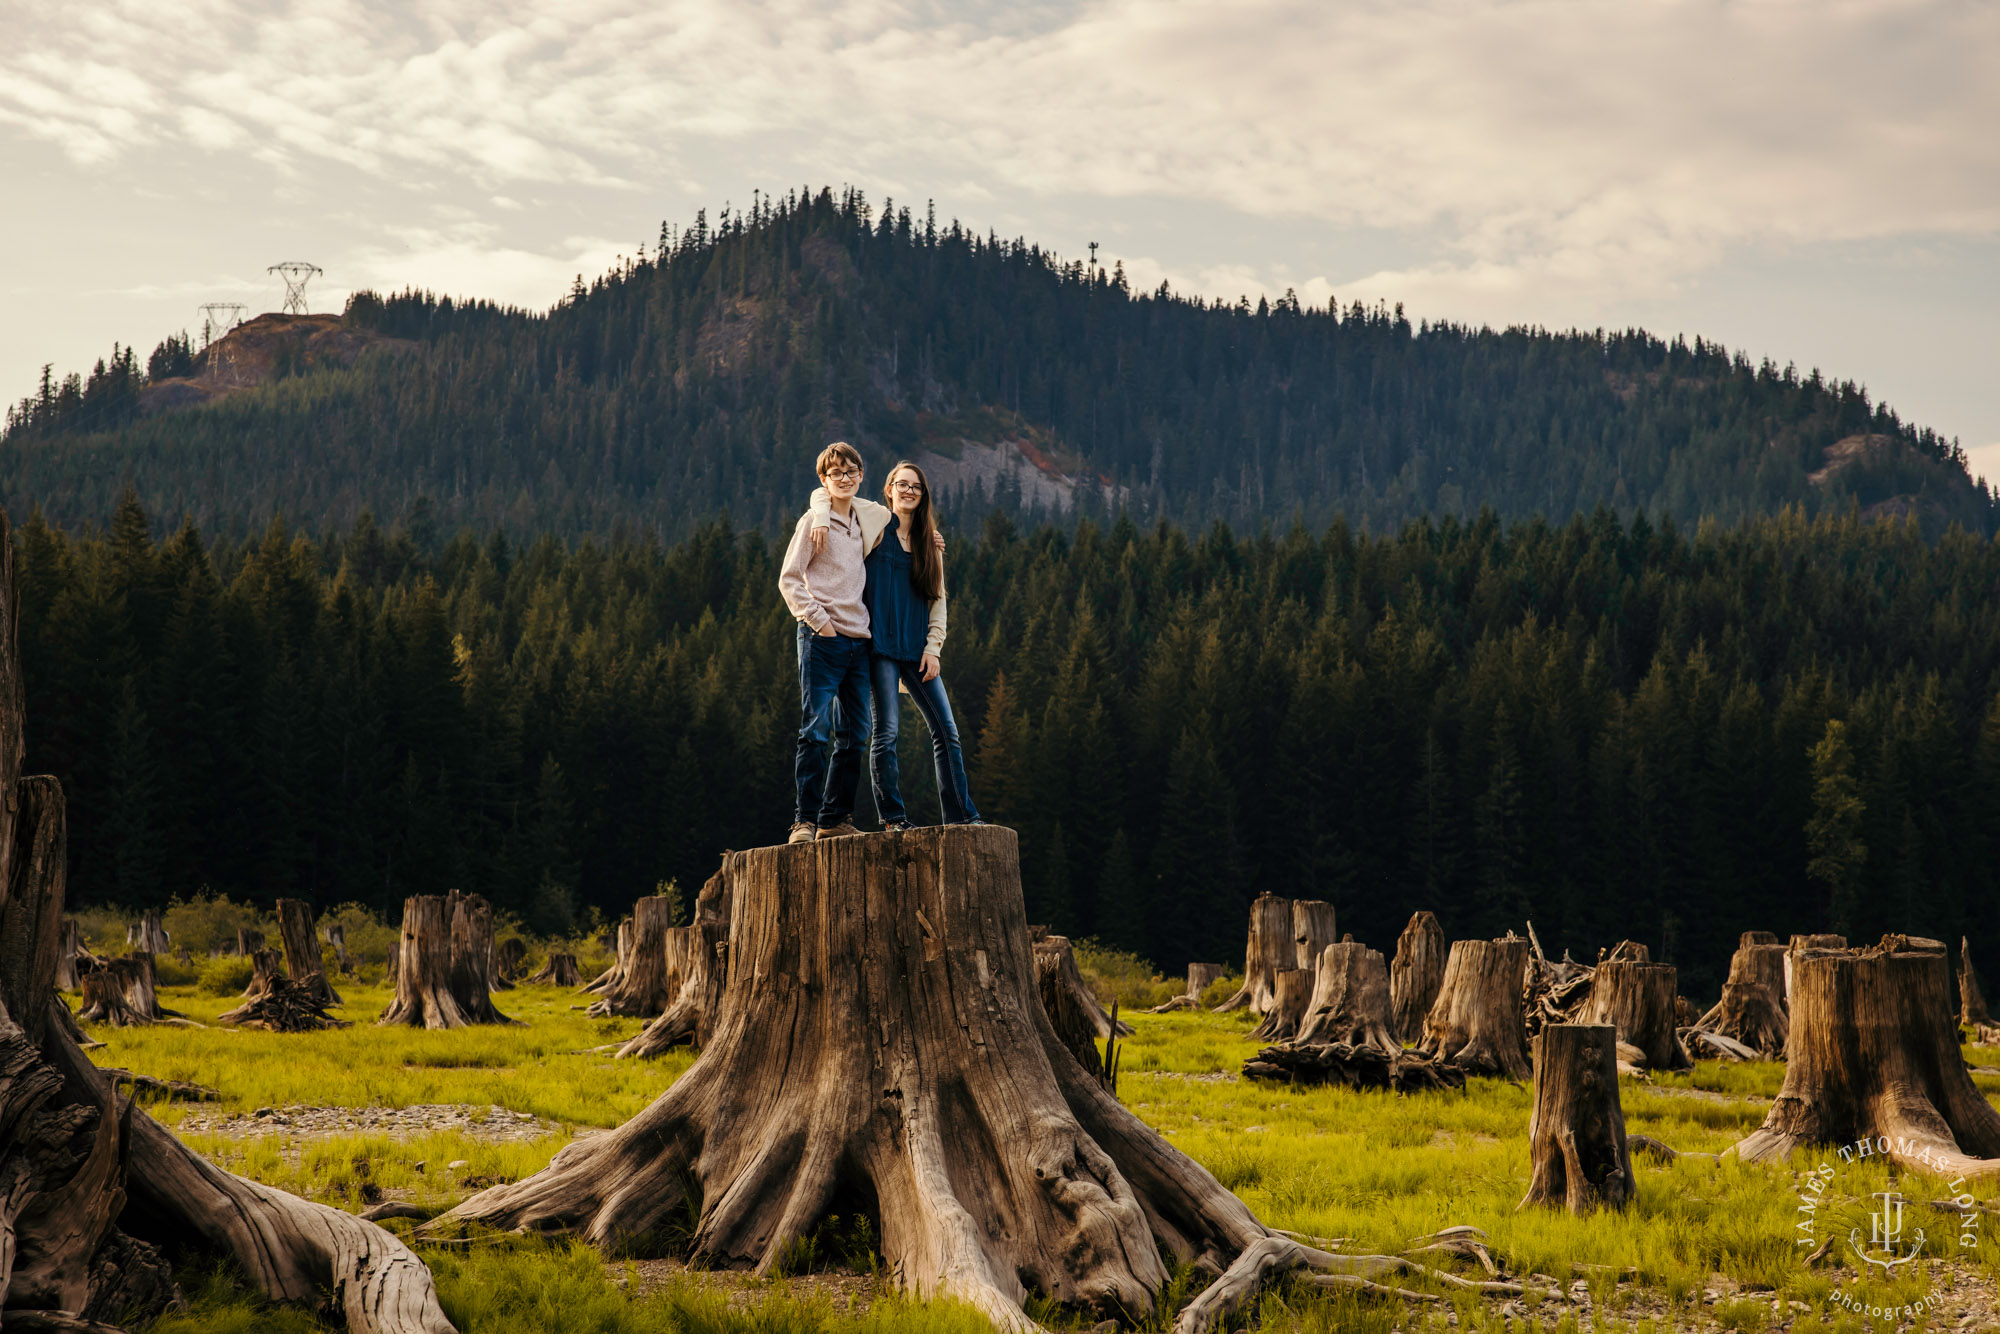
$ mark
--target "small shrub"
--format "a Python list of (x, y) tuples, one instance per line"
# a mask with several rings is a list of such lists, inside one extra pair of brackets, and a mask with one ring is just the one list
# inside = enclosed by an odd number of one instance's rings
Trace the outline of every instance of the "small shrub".
[(1242, 976), (1237, 974), (1226, 974), (1212, 981), (1201, 994), (1200, 1003), (1204, 1009), (1212, 1009), (1232, 997), (1244, 982)]
[(185, 964), (171, 955), (159, 955), (154, 958), (155, 977), (157, 985), (179, 987), (195, 984), (200, 973), (200, 965), (196, 963)]
[[(348, 902), (322, 913), (316, 925), (323, 941), (328, 926), (338, 924), (343, 928), (348, 955), (358, 971), (372, 967), (386, 970), (388, 959), (399, 947), (400, 925), (385, 924), (373, 911), (358, 903)], [(325, 967), (330, 977), (336, 974), (330, 946), (325, 949)]]
[(204, 886), (187, 899), (176, 895), (162, 915), (162, 924), (168, 933), (170, 944), (177, 948), (185, 946), (193, 955), (199, 956), (234, 947), (239, 929), (259, 930), (275, 940), (275, 926), (268, 914), (247, 901), (237, 902)]
[(1133, 953), (1102, 945), (1091, 938), (1071, 943), (1079, 972), (1101, 1002), (1108, 1006), (1115, 999), (1124, 1010), (1146, 1009), (1163, 1003), (1184, 989), (1185, 983), (1172, 981), (1161, 976), (1148, 961)]
[(254, 970), (251, 959), (238, 956), (224, 956), (208, 960), (201, 968), (196, 985), (202, 993), (217, 996), (239, 995), (250, 983)]

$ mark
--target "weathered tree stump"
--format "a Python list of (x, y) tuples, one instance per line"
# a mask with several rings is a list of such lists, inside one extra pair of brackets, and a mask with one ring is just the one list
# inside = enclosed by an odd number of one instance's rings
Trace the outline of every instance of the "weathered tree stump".
[(1784, 958), (1787, 950), (1772, 937), (1768, 941), (1753, 938), (1771, 934), (1746, 932), (1732, 957), (1729, 974), (1717, 1004), (1693, 1022), (1697, 1031), (1722, 1036), (1766, 1059), (1777, 1059), (1783, 1055), (1790, 1021), (1784, 1007)]
[(1294, 954), (1291, 966), (1299, 970), (1310, 972), (1315, 968), (1322, 949), (1340, 939), (1336, 929), (1334, 905), (1316, 900), (1294, 900), (1292, 904)]
[(1360, 1274), (1408, 1264), (1384, 1257), (1333, 1257), (1271, 1233), (1209, 1175), (1119, 1104), (1068, 1055), (1041, 1006), (1022, 904), (1015, 833), (998, 826), (956, 826), (731, 852), (721, 873), (731, 882), (730, 968), (715, 1030), (698, 1060), (647, 1109), (618, 1129), (570, 1144), (539, 1174), (477, 1194), (428, 1226), (435, 1233), (467, 1222), (630, 1249), (693, 1210), (692, 1263), (767, 1273), (830, 1212), (859, 1208), (877, 1217), (884, 1268), (906, 1292), (965, 1300), (1007, 1331), (1033, 1330), (1020, 1305), (1031, 1291), (1128, 1321), (1153, 1313), (1169, 1275), (1161, 1254), (1223, 1273), (1176, 1322), (1183, 1334), (1210, 1330), (1273, 1277), (1307, 1265)]
[(542, 969), (527, 979), (531, 983), (570, 987), (577, 987), (582, 982), (574, 953), (552, 951)]
[(63, 911), (64, 809), (61, 788), (52, 777), (21, 778), (21, 704), (11, 537), (0, 515), (0, 795), (0, 919), (0, 1170), (7, 1184), (0, 1192), (0, 1301), (9, 1330), (111, 1331), (110, 1321), (148, 1320), (176, 1296), (161, 1244), (227, 1256), (268, 1297), (340, 1309), (354, 1334), (451, 1334), (424, 1265), (393, 1235), (342, 1212), (231, 1175), (207, 1163), (115, 1090), (112, 1080), (84, 1057), (53, 984)]
[[(1110, 1016), (1095, 994), (1085, 982), (1075, 961), (1072, 943), (1068, 937), (1045, 933), (1031, 941), (1032, 948), (1038, 956), (1045, 954), (1052, 956), (1052, 967), (1072, 993), (1075, 1004), (1088, 1019), (1096, 1038), (1107, 1038), (1113, 1035), (1114, 1027)], [(1129, 1036), (1133, 1031), (1129, 1023), (1120, 1019), (1115, 1026), (1116, 1036)]]
[(79, 990), (80, 978), (83, 973), (101, 966), (101, 961), (95, 958), (83, 944), (79, 926), (74, 917), (63, 917), (55, 965), (54, 984), (59, 990)]
[(346, 945), (344, 925), (338, 922), (329, 922), (324, 931), (327, 944), (334, 951), (338, 970), (342, 976), (353, 977), (354, 968)]
[(1647, 1070), (1685, 1070), (1693, 1064), (1678, 1039), (1676, 1025), (1677, 969), (1671, 965), (1612, 958), (1596, 966), (1589, 997), (1576, 1021), (1582, 1025), (1610, 1024), (1616, 1028), (1618, 1040), (1633, 1045), (1642, 1053)]
[(1294, 966), (1292, 900), (1267, 893), (1258, 896), (1251, 906), (1246, 948), (1244, 981), (1238, 991), (1215, 1009), (1216, 1014), (1246, 1008), (1259, 1017), (1268, 1012), (1275, 1000), (1276, 974), (1281, 967)]
[(156, 1021), (154, 1016), (134, 1006), (128, 997), (141, 977), (136, 959), (125, 957), (110, 960), (102, 967), (84, 975), (81, 980), (81, 1005), (77, 1017), (81, 1023), (119, 1027), (142, 1026)]
[(1843, 935), (1823, 934), (1793, 934), (1784, 961), (1785, 1002), (1788, 1012), (1791, 1002), (1792, 966), (1793, 951), (1806, 950), (1847, 949), (1847, 940)]
[(270, 991), (273, 977), (285, 976), (282, 957), (276, 950), (257, 949), (250, 956), (253, 970), (252, 975), (242, 995), (242, 1001), (246, 1003), (259, 999)]
[(1356, 1048), (1372, 1048), (1391, 1056), (1400, 1055), (1404, 1048), (1394, 1028), (1388, 969), (1381, 953), (1351, 941), (1328, 945), (1321, 953), (1315, 973), (1315, 982), (1304, 1017), (1293, 1041), (1300, 1045), (1336, 1043)]
[(728, 879), (720, 872), (710, 877), (697, 896), (690, 926), (678, 929), (685, 936), (679, 991), (668, 1008), (615, 1054), (619, 1057), (651, 1057), (680, 1046), (706, 1047), (716, 1023), (728, 973), (729, 939), (732, 906)]
[(525, 942), (515, 935), (500, 943), (496, 951), (497, 980), (511, 988), (519, 978), (526, 963), (528, 952)]
[(239, 957), (249, 958), (258, 950), (265, 948), (265, 939), (262, 932), (251, 928), (238, 928), (234, 953)]
[(679, 985), (669, 955), (668, 933), (673, 929), (672, 901), (662, 896), (647, 896), (636, 901), (628, 930), (621, 924), (618, 975), (598, 992), (600, 998), (586, 1011), (592, 1017), (622, 1016), (649, 1018), (662, 1014), (676, 995)]
[(511, 1023), (492, 1005), (487, 983), (492, 965), (491, 912), (482, 897), (453, 890), (446, 896), (413, 896), (406, 899), (395, 980), (398, 994), (376, 1022), (440, 1029), (479, 1023)]
[(1468, 1073), (1522, 1079), (1530, 1076), (1521, 985), (1528, 956), (1528, 941), (1513, 936), (1492, 940), (1461, 940), (1451, 945), (1438, 995), (1426, 1017), (1419, 1051), (1433, 1059), (1460, 1067)]
[(1265, 1041), (1289, 1040), (1296, 1036), (1308, 1010), (1314, 989), (1314, 970), (1288, 967), (1277, 972), (1273, 1005), (1250, 1036)]
[(1908, 938), (1890, 934), (1874, 947), (1853, 950), (1795, 945), (1790, 954), (1792, 991), (1786, 1077), (1762, 1127), (1739, 1143), (1736, 1151), (1745, 1161), (1782, 1160), (1804, 1145), (1853, 1145), (1866, 1138), (1891, 1160), (1944, 1175), (1988, 1182), (2000, 1177), (2000, 1115), (1975, 1087), (1966, 1068), (1948, 1011), (1949, 967), (1943, 950), (1911, 950)]
[(127, 930), (127, 946), (133, 952), (155, 955), (168, 953), (170, 948), (169, 937), (163, 925), (161, 912), (156, 909), (147, 909), (140, 919), (129, 924)]
[(1188, 967), (1186, 992), (1150, 1009), (1149, 1013), (1165, 1013), (1187, 1009), (1201, 1008), (1201, 998), (1207, 987), (1226, 972), (1223, 965), (1208, 963), (1190, 963)]
[(633, 939), (633, 920), (629, 916), (619, 922), (615, 930), (614, 963), (583, 988), (588, 993), (604, 993), (621, 985), (625, 973)]
[(1969, 939), (1962, 936), (1958, 979), (1960, 994), (1959, 1024), (1970, 1031), (1972, 1041), (1980, 1045), (2000, 1045), (2000, 1026), (1993, 1022), (1969, 954)]
[(289, 975), (322, 1007), (342, 1004), (341, 999), (325, 977), (318, 937), (310, 904), (298, 899), (280, 898), (276, 906), (280, 933)]
[(1414, 913), (1398, 939), (1390, 976), (1391, 1005), (1395, 1031), (1401, 1040), (1414, 1040), (1421, 1035), (1424, 1020), (1436, 998), (1442, 982), (1446, 955), (1446, 944), (1441, 926), (1433, 912), (1420, 910)]
[(1636, 1194), (1636, 1177), (1632, 1168), (1619, 1095), (1615, 1029), (1609, 1024), (1546, 1024), (1534, 1040), (1534, 1099), (1529, 1128), (1532, 1176), (1521, 1205), (1561, 1205), (1574, 1214), (1586, 1215), (1600, 1208), (1622, 1210)]
[[(1037, 992), (1045, 1014), (1060, 1043), (1091, 1078), (1103, 1081), (1105, 1069), (1102, 1057), (1096, 1046), (1097, 1028), (1080, 1003), (1081, 986), (1072, 982), (1069, 972), (1074, 971), (1073, 958), (1067, 952), (1041, 948), (1041, 942), (1036, 942), (1032, 954), (1036, 974)], [(1066, 960), (1072, 961), (1069, 971), (1063, 967)]]

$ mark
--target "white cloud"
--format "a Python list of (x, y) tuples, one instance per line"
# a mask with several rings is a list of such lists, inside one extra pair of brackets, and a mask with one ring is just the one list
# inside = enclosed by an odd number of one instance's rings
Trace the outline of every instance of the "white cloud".
[(842, 162), (871, 177), (965, 179), (968, 193), (1162, 197), (1348, 225), (1437, 231), (1441, 251), (1418, 269), (1319, 276), (1329, 283), (1500, 301), (1527, 284), (1657, 294), (1743, 241), (1813, 242), (1918, 233), (2000, 233), (2000, 78), (2000, 7), (1938, 0), (1843, 0), (1811, 5), (1698, 1), (1354, 4), (1105, 0), (1054, 10), (957, 18), (894, 3), (595, 0), (592, 4), (267, 4), (213, 0), (172, 10), (88, 4), (29, 18), (0, 67), (0, 117), (94, 166), (173, 137), (212, 151), (247, 147), (274, 163), (339, 162), (386, 178), (455, 177), (482, 188), (630, 183), (669, 172), (691, 144), (781, 137), (806, 176)]

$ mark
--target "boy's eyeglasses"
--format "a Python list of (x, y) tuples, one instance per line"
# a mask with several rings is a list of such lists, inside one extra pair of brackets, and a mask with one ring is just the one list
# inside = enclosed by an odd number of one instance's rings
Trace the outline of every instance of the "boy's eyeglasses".
[(863, 476), (861, 470), (850, 468), (829, 470), (825, 476), (830, 480), (838, 480), (842, 481), (857, 480)]
[(910, 481), (898, 481), (891, 484), (891, 489), (908, 494), (922, 494), (923, 488), (921, 483)]

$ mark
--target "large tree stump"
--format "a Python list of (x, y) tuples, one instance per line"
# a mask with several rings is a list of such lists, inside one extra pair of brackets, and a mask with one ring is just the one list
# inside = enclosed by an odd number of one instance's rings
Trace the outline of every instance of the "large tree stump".
[(633, 939), (633, 919), (628, 917), (618, 922), (615, 931), (614, 963), (586, 985), (582, 990), (594, 994), (607, 992), (620, 986), (625, 973)]
[(1547, 1024), (1534, 1039), (1534, 1099), (1529, 1128), (1532, 1177), (1520, 1207), (1536, 1204), (1560, 1204), (1574, 1214), (1586, 1215), (1600, 1208), (1622, 1210), (1636, 1194), (1636, 1178), (1631, 1164), (1619, 1094), (1615, 1029), (1609, 1024)]
[(1785, 1003), (1789, 1012), (1791, 1002), (1792, 962), (1793, 952), (1804, 950), (1847, 949), (1847, 940), (1843, 935), (1823, 934), (1795, 934), (1791, 936), (1784, 962)]
[(11, 535), (0, 515), (0, 1014), (0, 1257), (0, 1301), (9, 1330), (110, 1331), (108, 1322), (148, 1319), (176, 1295), (161, 1244), (226, 1256), (268, 1297), (339, 1309), (353, 1334), (452, 1334), (422, 1262), (394, 1236), (349, 1214), (230, 1175), (206, 1162), (114, 1090), (113, 1081), (84, 1058), (53, 985), (63, 906), (64, 810), (61, 788), (52, 777), (20, 778), (21, 706)]
[(1418, 1050), (1436, 1060), (1457, 1066), (1469, 1073), (1525, 1080), (1532, 1072), (1526, 1045), (1522, 985), (1529, 949), (1527, 940), (1510, 936), (1493, 940), (1465, 940), (1452, 943), (1437, 997), (1427, 1015)]
[(512, 987), (523, 971), (528, 955), (526, 943), (519, 936), (511, 936), (498, 946), (496, 955), (497, 979), (508, 987)]
[(1314, 970), (1288, 967), (1276, 973), (1276, 985), (1273, 1005), (1250, 1036), (1263, 1041), (1289, 1040), (1296, 1036), (1307, 1013), (1314, 989)]
[(1356, 1048), (1372, 1048), (1390, 1056), (1399, 1056), (1404, 1048), (1395, 1030), (1387, 966), (1380, 952), (1350, 941), (1326, 946), (1319, 958), (1307, 1011), (1294, 1039), (1298, 1045), (1337, 1043)]
[[(1037, 991), (1044, 1013), (1059, 1041), (1090, 1077), (1102, 1081), (1105, 1069), (1103, 1059), (1096, 1046), (1097, 1032), (1093, 1021), (1079, 1001), (1084, 989), (1072, 981), (1069, 973), (1074, 971), (1073, 958), (1068, 952), (1041, 948), (1041, 942), (1036, 942), (1032, 954), (1036, 975)], [(1064, 969), (1065, 960), (1070, 962), (1070, 969)]]
[(1970, 1030), (1972, 1041), (1980, 1045), (2000, 1045), (2000, 1026), (1993, 1022), (1970, 957), (1969, 938), (1962, 936), (1958, 979), (1960, 992), (1959, 1025)]
[(1768, 933), (1746, 932), (1733, 957), (1718, 1003), (1692, 1024), (1697, 1031), (1726, 1037), (1766, 1059), (1777, 1059), (1783, 1055), (1790, 1022), (1784, 1006), (1784, 958), (1787, 950)]
[(629, 933), (621, 924), (619, 960), (615, 978), (597, 992), (600, 998), (586, 1012), (593, 1017), (621, 1016), (649, 1018), (662, 1014), (677, 994), (679, 980), (672, 965), (668, 935), (673, 928), (672, 901), (664, 896), (650, 896), (637, 900), (630, 921)]
[(325, 977), (320, 947), (311, 906), (303, 900), (280, 898), (276, 906), (280, 933), (288, 971), (291, 977), (322, 1007), (342, 1004), (341, 999)]
[(254, 929), (239, 927), (236, 935), (235, 954), (239, 957), (249, 958), (257, 951), (265, 948), (265, 938), (262, 932)]
[(704, 884), (695, 901), (692, 924), (680, 930), (685, 938), (680, 988), (669, 1007), (615, 1054), (619, 1057), (649, 1057), (686, 1044), (705, 1048), (714, 1029), (728, 973), (731, 904), (728, 879), (719, 871)]
[(118, 1027), (142, 1026), (155, 1022), (155, 1017), (132, 1004), (128, 996), (140, 978), (137, 960), (127, 957), (108, 960), (104, 966), (82, 976), (81, 1006), (76, 1018), (82, 1023)]
[(551, 951), (542, 969), (527, 979), (531, 983), (570, 987), (577, 987), (582, 982), (574, 953)]
[(511, 1022), (493, 1006), (487, 986), (492, 964), (491, 912), (483, 897), (453, 890), (446, 896), (413, 896), (406, 899), (395, 980), (398, 994), (377, 1021), (382, 1024), (402, 1024), (433, 1029), (454, 1028), (470, 1024)]
[(1309, 972), (1315, 968), (1322, 949), (1339, 939), (1335, 923), (1335, 909), (1331, 903), (1315, 900), (1294, 900), (1292, 905), (1294, 954), (1291, 967)]
[(477, 1194), (429, 1226), (435, 1232), (463, 1223), (581, 1238), (610, 1249), (641, 1245), (693, 1210), (692, 1262), (767, 1273), (830, 1212), (858, 1209), (877, 1218), (884, 1268), (906, 1292), (965, 1300), (1007, 1331), (1035, 1329), (1020, 1308), (1031, 1291), (1130, 1322), (1152, 1314), (1169, 1275), (1161, 1254), (1223, 1273), (1176, 1322), (1183, 1334), (1210, 1330), (1274, 1276), (1308, 1265), (1359, 1274), (1406, 1261), (1325, 1255), (1269, 1232), (1209, 1174), (1124, 1109), (1068, 1055), (1040, 1005), (1021, 898), (1015, 833), (1000, 826), (957, 826), (729, 853), (722, 873), (731, 881), (730, 970), (715, 1032), (699, 1059), (649, 1107), (621, 1128), (568, 1145), (542, 1173)]
[(1442, 983), (1446, 954), (1444, 934), (1436, 916), (1427, 909), (1414, 912), (1398, 939), (1390, 976), (1391, 1005), (1395, 1031), (1400, 1039), (1408, 1041), (1420, 1037), (1426, 1017)]
[(1258, 896), (1251, 906), (1246, 948), (1244, 981), (1238, 991), (1214, 1009), (1218, 1014), (1248, 1007), (1253, 1015), (1263, 1016), (1276, 1000), (1276, 974), (1281, 967), (1294, 966), (1296, 951), (1293, 939), (1292, 901), (1266, 892)]
[(1942, 1175), (1990, 1182), (2000, 1177), (2000, 1115), (1971, 1082), (1948, 1011), (1949, 967), (1943, 950), (1910, 948), (1909, 938), (1892, 934), (1873, 947), (1854, 950), (1794, 946), (1791, 956), (1793, 986), (1786, 1077), (1762, 1127), (1739, 1143), (1737, 1151), (1745, 1161), (1781, 1160), (1802, 1145), (1847, 1146), (1868, 1139), (1884, 1157)]
[(163, 925), (161, 912), (155, 908), (144, 911), (140, 919), (129, 924), (127, 930), (127, 944), (130, 951), (154, 955), (169, 953), (170, 946), (168, 934)]
[(1692, 1068), (1692, 1061), (1678, 1039), (1676, 1025), (1677, 969), (1672, 965), (1609, 959), (1595, 967), (1589, 997), (1576, 1021), (1583, 1025), (1613, 1024), (1620, 1041), (1634, 1046), (1643, 1054), (1645, 1067), (1652, 1070), (1682, 1070)]

